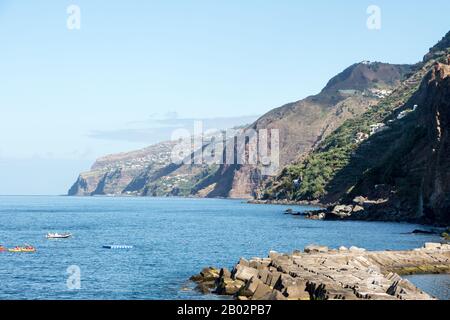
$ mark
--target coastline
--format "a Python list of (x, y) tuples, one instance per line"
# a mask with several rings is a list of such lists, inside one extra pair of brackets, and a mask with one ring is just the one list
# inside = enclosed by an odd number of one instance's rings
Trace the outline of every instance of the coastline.
[(437, 300), (400, 276), (403, 275), (426, 274), (450, 274), (450, 244), (426, 243), (422, 248), (406, 251), (376, 251), (370, 252), (357, 247), (333, 249), (323, 246), (312, 245), (305, 248), (303, 252), (295, 251), (290, 254), (283, 254), (271, 251), (267, 258), (253, 258), (249, 260), (242, 258), (231, 271), (225, 268), (205, 268), (198, 275), (192, 276), (191, 280), (197, 283), (197, 289), (205, 294), (212, 293), (221, 296), (227, 296), (239, 300), (425, 300)]

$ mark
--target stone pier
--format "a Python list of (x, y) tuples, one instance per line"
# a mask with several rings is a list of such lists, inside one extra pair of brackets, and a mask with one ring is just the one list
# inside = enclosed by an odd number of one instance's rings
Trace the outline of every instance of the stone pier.
[(407, 251), (391, 251), (369, 252), (363, 249), (354, 247), (348, 248), (342, 247), (337, 250), (331, 250), (327, 247), (314, 245), (306, 247), (303, 252), (297, 251), (291, 254), (283, 254), (275, 252), (270, 252), (268, 258), (255, 258), (248, 260), (242, 258), (236, 266), (230, 271), (226, 269), (206, 268), (198, 275), (191, 278), (204, 293), (210, 292), (220, 295), (232, 296), (240, 300), (430, 300), (434, 298), (421, 290), (408, 281), (401, 278), (401, 275), (450, 273), (450, 244), (426, 243), (423, 248)]

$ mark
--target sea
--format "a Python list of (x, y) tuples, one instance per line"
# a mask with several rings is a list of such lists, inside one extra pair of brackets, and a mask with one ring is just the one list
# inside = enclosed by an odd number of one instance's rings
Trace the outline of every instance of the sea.
[[(302, 249), (309, 244), (327, 245), (331, 248), (356, 246), (372, 250), (398, 250), (418, 248), (426, 242), (440, 241), (438, 235), (410, 234), (413, 230), (427, 228), (415, 224), (348, 221), (312, 221), (300, 216), (285, 215), (284, 211), (289, 208), (298, 211), (312, 210), (307, 206), (256, 205), (240, 200), (164, 198), (97, 197), (36, 196), (0, 196), (0, 244), (7, 248), (28, 245), (34, 246), (37, 251), (33, 253), (0, 252), (0, 300), (165, 300), (180, 299), (197, 300), (222, 298), (197, 292), (189, 278), (209, 266), (232, 268), (239, 258), (266, 257), (270, 251), (289, 252)], [(418, 275), (407, 278), (432, 295), (440, 299), (450, 299), (450, 275)], [(45, 237), (48, 232), (71, 233), (71, 238), (51, 241)], [(103, 247), (112, 245), (133, 246), (128, 249), (107, 249)]]

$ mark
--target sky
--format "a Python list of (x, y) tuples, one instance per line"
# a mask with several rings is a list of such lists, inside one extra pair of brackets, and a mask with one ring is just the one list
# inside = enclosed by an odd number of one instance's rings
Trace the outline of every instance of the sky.
[[(450, 28), (448, 23), (449, 1), (327, 0), (306, 1), (296, 0), (141, 0), (114, 1), (100, 0), (60, 0), (22, 1), (0, 0), (0, 194), (65, 194), (80, 172), (88, 170), (95, 159), (106, 154), (138, 149), (162, 140), (168, 140), (173, 129), (181, 127), (190, 129), (194, 120), (203, 120), (211, 127), (224, 127), (249, 123), (269, 110), (319, 92), (329, 79), (353, 63), (365, 60), (399, 63), (416, 63)], [(367, 27), (369, 5), (377, 5), (381, 11), (381, 28), (374, 30)], [(68, 29), (67, 20), (72, 17), (66, 10), (74, 4), (80, 9), (80, 29)]]

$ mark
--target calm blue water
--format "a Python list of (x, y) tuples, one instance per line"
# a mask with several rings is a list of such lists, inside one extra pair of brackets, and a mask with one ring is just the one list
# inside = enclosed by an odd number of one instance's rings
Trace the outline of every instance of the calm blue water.
[[(30, 197), (9, 197), (0, 197), (0, 244), (10, 247), (27, 243), (37, 247), (38, 252), (34, 254), (24, 254), (0, 253), (0, 299), (210, 299), (189, 289), (193, 286), (186, 280), (192, 275), (197, 273), (205, 266), (231, 266), (241, 257), (266, 256), (270, 250), (290, 252), (312, 243), (317, 243), (334, 247), (354, 245), (372, 250), (383, 249), (409, 249), (422, 246), (424, 242), (440, 240), (436, 236), (404, 234), (421, 227), (409, 224), (350, 222), (328, 222), (312, 221), (282, 214), (288, 206), (253, 205), (231, 200), (187, 199)], [(68, 277), (67, 268), (75, 264), (81, 268), (81, 289), (74, 291), (68, 290), (66, 283)], [(75, 237), (65, 240), (46, 240), (45, 234), (52, 231), (73, 233)], [(134, 245), (134, 249), (116, 251), (101, 248), (110, 244)], [(294, 208), (299, 210), (307, 207)]]
[(424, 291), (435, 297), (439, 299), (446, 300), (450, 300), (450, 274), (443, 274), (441, 275), (416, 275), (408, 276), (404, 277), (420, 288)]

